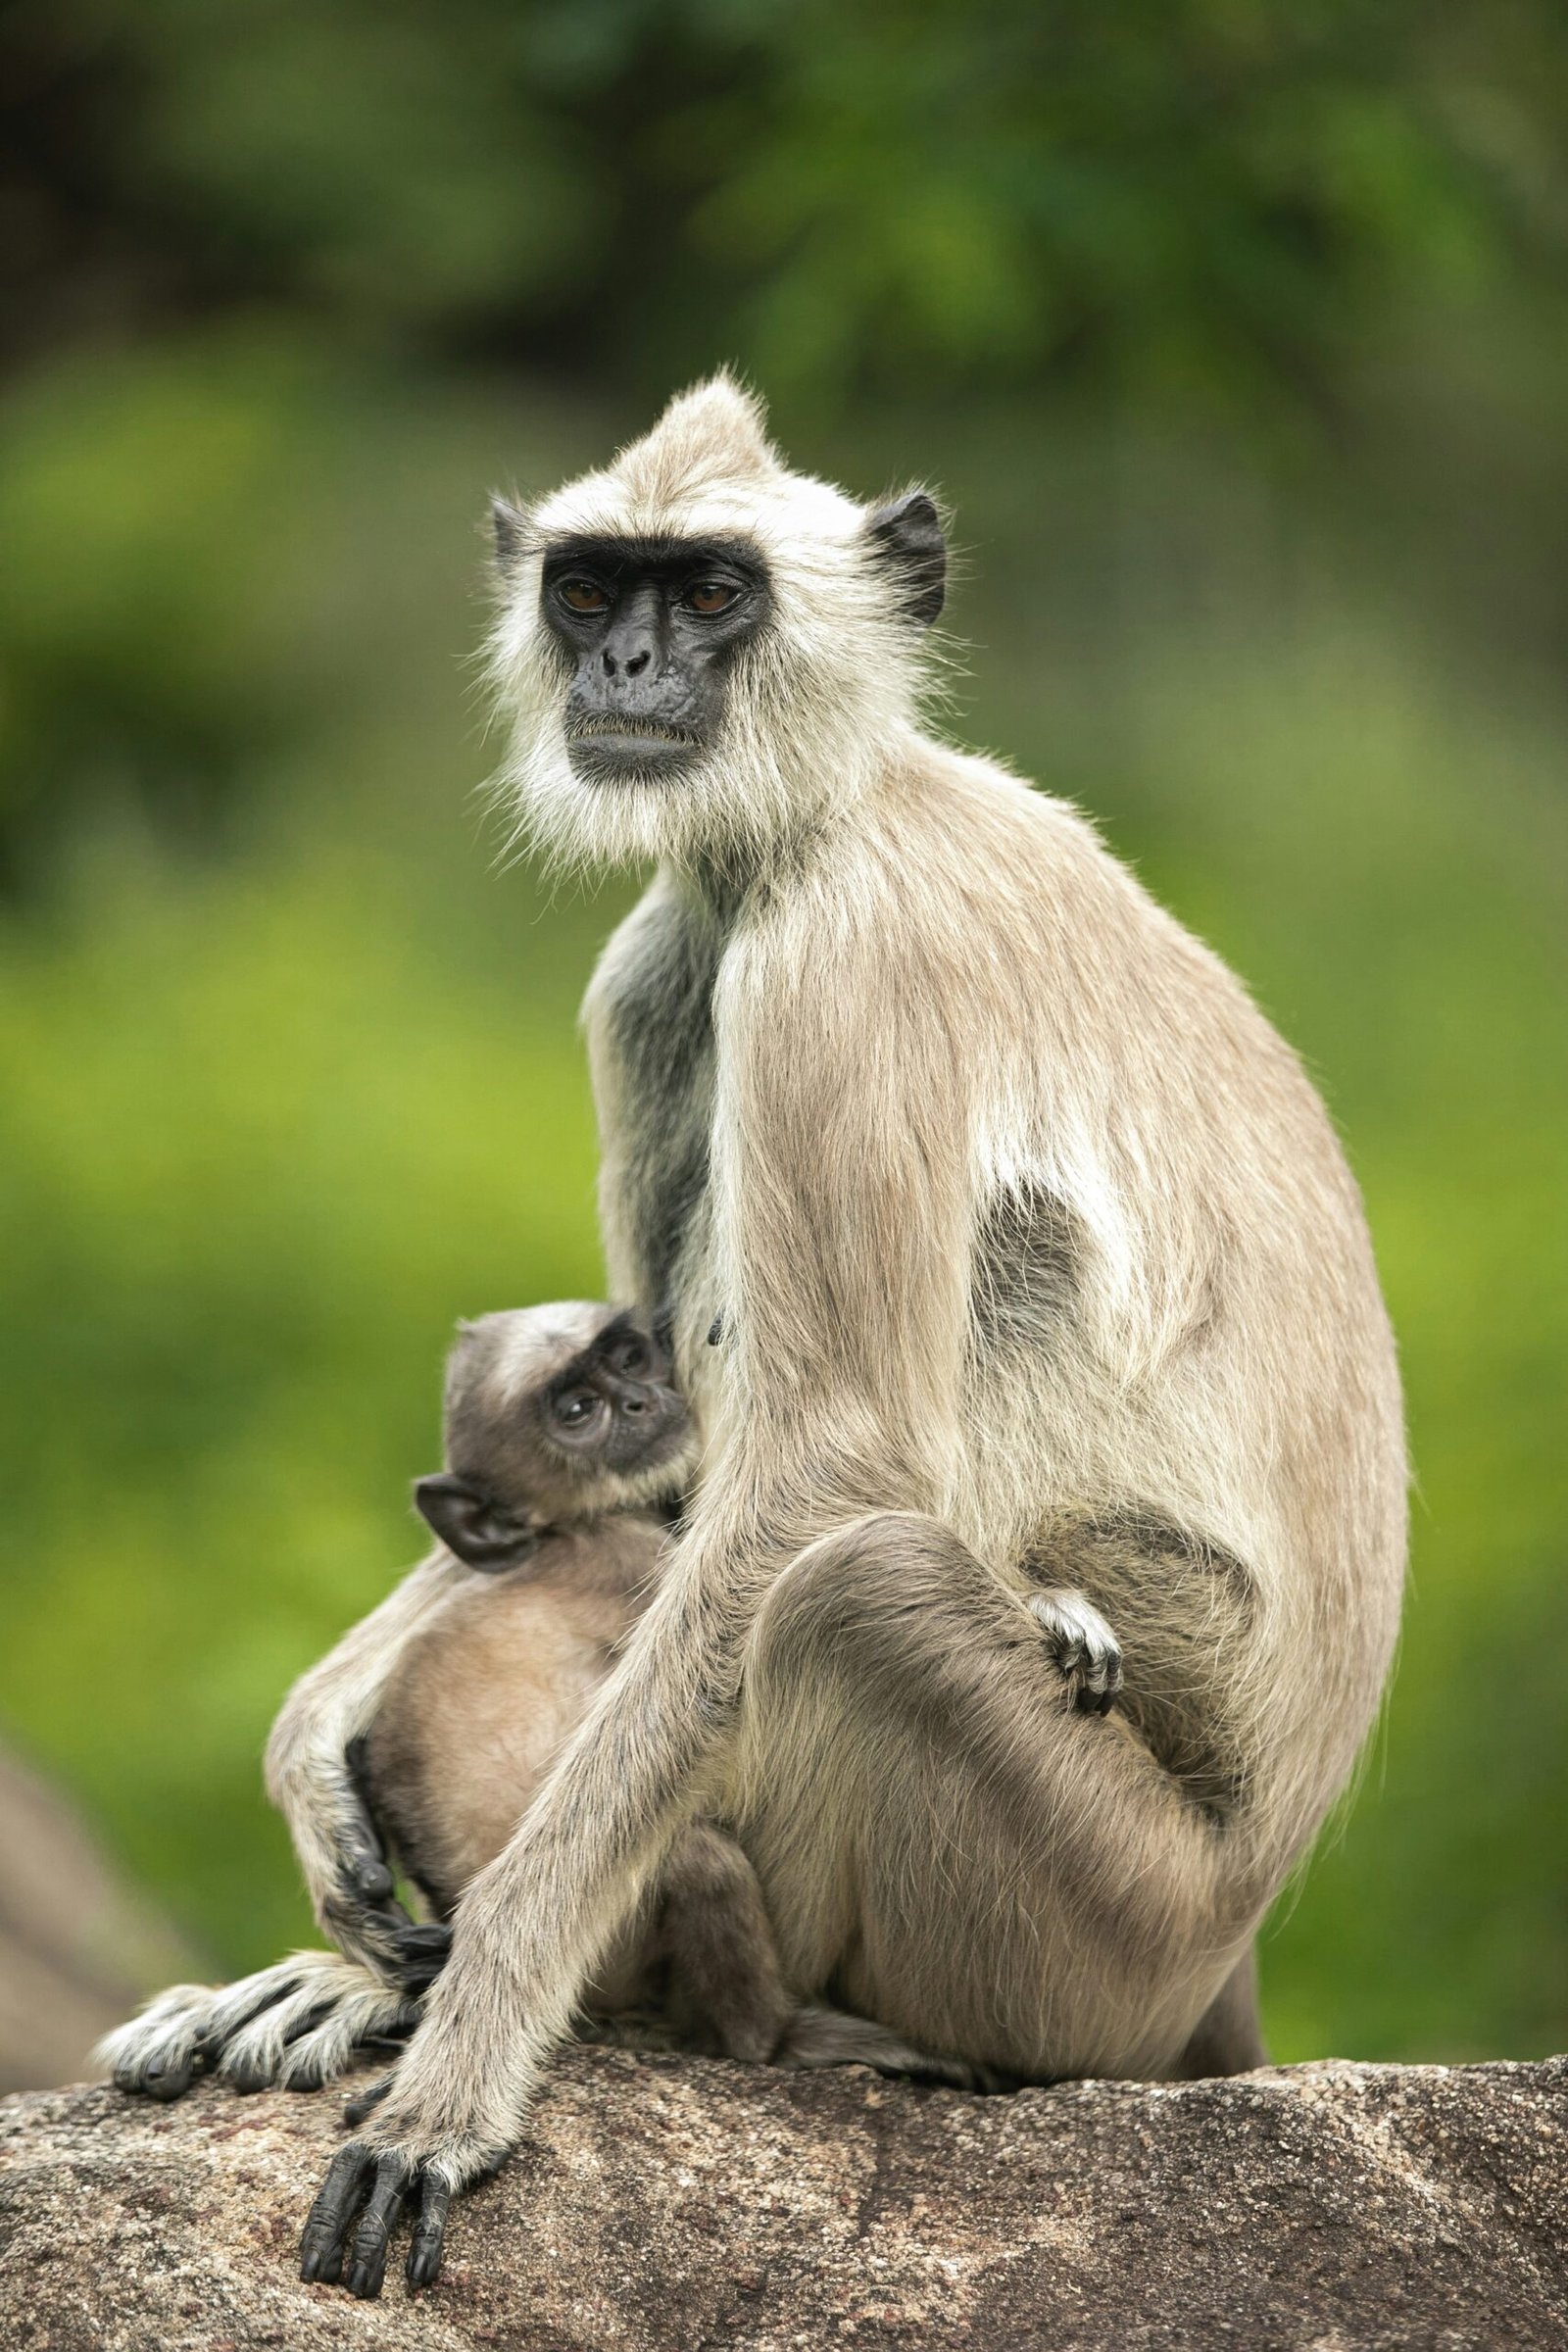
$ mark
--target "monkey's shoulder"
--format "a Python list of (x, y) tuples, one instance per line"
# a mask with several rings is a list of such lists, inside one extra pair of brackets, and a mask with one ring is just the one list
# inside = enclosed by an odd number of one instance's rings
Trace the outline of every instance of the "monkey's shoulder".
[(662, 872), (610, 937), (591, 977), (583, 1003), (583, 1022), (592, 1048), (610, 1047), (633, 1061), (651, 1051), (666, 1059), (672, 1044), (699, 1045), (710, 1037), (711, 997), (725, 943), (724, 930), (699, 896)]

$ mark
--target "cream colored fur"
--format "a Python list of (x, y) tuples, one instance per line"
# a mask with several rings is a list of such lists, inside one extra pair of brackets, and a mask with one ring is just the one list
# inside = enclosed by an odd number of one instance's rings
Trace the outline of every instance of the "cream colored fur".
[[(1350, 1773), (1392, 1656), (1403, 1574), (1405, 1468), (1396, 1363), (1356, 1190), (1312, 1086), (1234, 977), (1148, 897), (1078, 813), (922, 725), (929, 658), (856, 502), (782, 466), (752, 399), (722, 377), (686, 395), (615, 463), (517, 517), (491, 661), (516, 731), (503, 780), (522, 837), (564, 863), (658, 862), (650, 890), (605, 951), (585, 1010), (603, 1144), (602, 1213), (613, 1296), (674, 1309), (680, 1381), (698, 1408), (707, 1448), (688, 1525), (662, 1591), (525, 1819), (462, 1902), (453, 1955), (367, 2137), (460, 2184), (514, 2142), (584, 1984), (688, 1821), (708, 1810), (733, 1824), (760, 1881), (795, 1993), (846, 1999), (896, 2034), (1026, 2079), (1249, 2063), (1252, 1932)], [(575, 778), (561, 726), (567, 668), (539, 619), (540, 565), (552, 543), (580, 532), (744, 534), (770, 568), (774, 621), (737, 660), (722, 739), (690, 774), (609, 787)], [(1122, 1702), (1104, 1719), (1073, 1708), (1031, 1602), (1043, 1588), (1079, 1593), (1122, 1644)], [(357, 1667), (333, 1700), (332, 1741), (364, 1706)], [(314, 1733), (290, 1772), (330, 1770)]]
[[(525, 835), (564, 860), (659, 859), (653, 888), (605, 953), (586, 1012), (604, 1142), (603, 1214), (615, 1296), (674, 1301), (682, 1381), (701, 1405), (709, 1450), (688, 1532), (660, 1598), (534, 1808), (463, 1903), (454, 1955), (368, 2135), (459, 2182), (515, 2138), (580, 1985), (681, 1823), (709, 1803), (736, 1817), (807, 1993), (817, 1970), (895, 2029), (1026, 2074), (1179, 2070), (1187, 2042), (1244, 1976), (1252, 1929), (1343, 1785), (1374, 1712), (1395, 1638), (1402, 1574), (1405, 1472), (1396, 1365), (1354, 1183), (1302, 1070), (1223, 965), (1157, 907), (1074, 810), (921, 730), (922, 651), (851, 499), (784, 470), (747, 396), (723, 379), (677, 400), (648, 439), (527, 515), (493, 649), (498, 686), (519, 714), (508, 778)], [(744, 531), (772, 567), (777, 624), (738, 672), (725, 739), (692, 781), (592, 788), (573, 778), (560, 729), (564, 671), (538, 621), (538, 561), (562, 532)], [(1043, 1636), (1025, 1604), (1036, 1555), (1055, 1551), (1054, 1582), (1078, 1587), (1124, 1637), (1114, 1583), (1147, 1626), (1148, 1721), (1182, 1715), (1171, 1758), (1136, 1732), (1131, 1649), (1125, 1717), (1082, 1718), (1032, 1672)], [(652, 1261), (650, 1197), (697, 1152), (708, 1178), (668, 1264)], [(1183, 1777), (1187, 1737), (1220, 1765)]]

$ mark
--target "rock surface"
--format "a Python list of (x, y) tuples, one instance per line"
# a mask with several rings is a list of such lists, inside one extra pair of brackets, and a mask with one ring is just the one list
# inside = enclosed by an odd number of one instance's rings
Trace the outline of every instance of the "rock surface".
[(561, 2061), (524, 2150), (455, 2212), (442, 2284), (415, 2300), (395, 2276), (377, 2305), (296, 2278), (299, 2225), (339, 2132), (339, 2099), (204, 2089), (166, 2109), (94, 2086), (0, 2103), (0, 2340), (9, 2352), (783, 2352), (837, 2345), (1066, 2352), (1230, 2346), (1246, 2352), (1568, 2347), (1568, 2061), (1446, 2070), (1317, 2065), (1182, 2086), (1089, 2083), (987, 2099), (886, 2082), (856, 2069), (808, 2075), (584, 2049)]

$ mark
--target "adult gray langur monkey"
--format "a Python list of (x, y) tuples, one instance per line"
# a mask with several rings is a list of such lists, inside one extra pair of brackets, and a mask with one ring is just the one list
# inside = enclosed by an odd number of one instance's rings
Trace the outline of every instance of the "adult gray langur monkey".
[[(497, 520), (504, 587), (494, 673), (517, 722), (508, 779), (527, 837), (574, 864), (654, 859), (658, 875), (600, 961), (585, 1011), (603, 1146), (601, 1208), (613, 1296), (670, 1309), (679, 1378), (704, 1430), (705, 1463), (662, 1592), (514, 1837), (465, 1895), (449, 1962), (367, 2132), (336, 2156), (304, 2232), (303, 2273), (378, 2292), (397, 2215), (413, 2207), (412, 2281), (436, 2276), (449, 2197), (512, 2147), (584, 1982), (683, 1825), (701, 1811), (727, 1821), (760, 1878), (787, 1979), (931, 2046), (1026, 2078), (1164, 2077), (1254, 2059), (1250, 1945), (1261, 1915), (1345, 1783), (1375, 1709), (1395, 1640), (1404, 1554), (1405, 1468), (1396, 1367), (1355, 1186), (1300, 1065), (1220, 962), (1156, 906), (1073, 810), (922, 728), (922, 631), (942, 608), (945, 552), (936, 506), (919, 490), (873, 509), (783, 466), (754, 401), (722, 377), (682, 397), (608, 468)], [(1042, 1587), (1080, 1591), (1116, 1631), (1126, 1670), (1121, 1704), (1104, 1716), (1072, 1705), (1029, 1599)]]

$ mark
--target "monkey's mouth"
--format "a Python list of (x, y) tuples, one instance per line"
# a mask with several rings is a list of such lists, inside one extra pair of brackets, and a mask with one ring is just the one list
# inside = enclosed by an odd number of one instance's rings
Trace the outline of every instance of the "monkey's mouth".
[(685, 767), (706, 749), (703, 740), (694, 730), (651, 718), (597, 714), (568, 720), (565, 729), (567, 755), (574, 771), (590, 781), (612, 781)]

